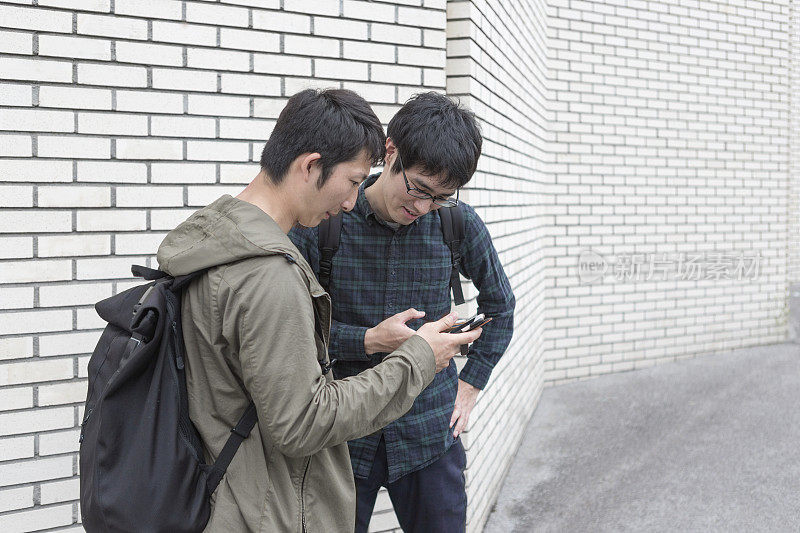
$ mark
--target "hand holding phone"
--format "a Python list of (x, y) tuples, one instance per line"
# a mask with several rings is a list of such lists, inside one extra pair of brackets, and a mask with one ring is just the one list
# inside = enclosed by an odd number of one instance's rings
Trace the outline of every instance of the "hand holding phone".
[(456, 325), (456, 313), (450, 313), (438, 321), (425, 323), (417, 330), (417, 334), (428, 342), (433, 352), (435, 361), (436, 373), (448, 367), (452, 359), (458, 350), (459, 346), (466, 346), (478, 339), (480, 332), (479, 330), (452, 334), (448, 332)]
[(484, 314), (480, 313), (473, 316), (466, 320), (457, 322), (454, 326), (447, 330), (450, 333), (457, 333), (470, 331), (480, 327), (492, 320), (492, 317), (486, 318)]

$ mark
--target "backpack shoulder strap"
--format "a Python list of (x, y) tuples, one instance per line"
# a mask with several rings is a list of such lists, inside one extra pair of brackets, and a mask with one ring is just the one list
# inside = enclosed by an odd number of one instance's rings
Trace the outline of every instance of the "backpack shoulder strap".
[(240, 445), (249, 435), (257, 420), (257, 412), (254, 404), (252, 400), (235, 427), (231, 429), (231, 433), (212, 467), (209, 472), (207, 479), (207, 486), (208, 494), (211, 495), (217, 487)]
[(153, 269), (140, 265), (131, 265), (131, 271), (134, 277), (139, 277), (150, 281), (162, 278), (168, 275), (167, 273), (160, 270)]
[(332, 271), (332, 259), (339, 247), (343, 218), (342, 212), (321, 222), (319, 226), (319, 247), (320, 255), (319, 278), (320, 285), (327, 291), (329, 291), (331, 271)]
[[(139, 277), (148, 280), (161, 280), (168, 281), (169, 274), (163, 271), (149, 268), (141, 265), (131, 265), (131, 271), (134, 277)], [(177, 292), (183, 288), (196, 278), (206, 272), (209, 268), (205, 268), (182, 276), (177, 276), (173, 278), (170, 286), (173, 291)]]
[(209, 268), (205, 268), (185, 275), (174, 277), (171, 288), (174, 292), (178, 292), (189, 285), (192, 281), (200, 276), (209, 270)]
[(464, 239), (465, 231), (465, 222), (460, 204), (450, 208), (443, 207), (437, 210), (441, 220), (441, 224), (444, 240), (450, 251), (452, 268), (451, 277), (451, 287), (455, 304), (459, 305), (464, 303), (463, 291), (462, 291), (458, 269), (461, 262), (461, 245)]

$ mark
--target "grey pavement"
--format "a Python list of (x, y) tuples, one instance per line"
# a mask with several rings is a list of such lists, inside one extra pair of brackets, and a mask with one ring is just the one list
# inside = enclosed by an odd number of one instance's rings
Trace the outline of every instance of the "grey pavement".
[(783, 344), (744, 349), (725, 354), (705, 356), (545, 389), (483, 533), (616, 531), (643, 532), (703, 531), (741, 531), (800, 532), (800, 344)]

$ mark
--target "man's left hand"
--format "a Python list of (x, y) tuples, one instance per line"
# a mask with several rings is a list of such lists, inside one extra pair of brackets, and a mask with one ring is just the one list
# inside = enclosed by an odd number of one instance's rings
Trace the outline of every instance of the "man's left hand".
[(479, 389), (459, 379), (458, 382), (458, 390), (453, 413), (451, 417), (450, 428), (455, 425), (453, 436), (456, 437), (464, 430), (468, 422), (470, 414), (476, 402), (477, 397), (481, 389)]

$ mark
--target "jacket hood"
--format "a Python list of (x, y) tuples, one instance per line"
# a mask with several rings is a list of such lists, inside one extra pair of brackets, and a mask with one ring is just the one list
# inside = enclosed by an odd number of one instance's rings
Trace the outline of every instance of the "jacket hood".
[(197, 211), (167, 235), (159, 247), (157, 257), (160, 269), (173, 276), (185, 275), (198, 270), (234, 262), (256, 256), (288, 254), (301, 264), (300, 253), (273, 219), (258, 207), (225, 194), (213, 203)]

